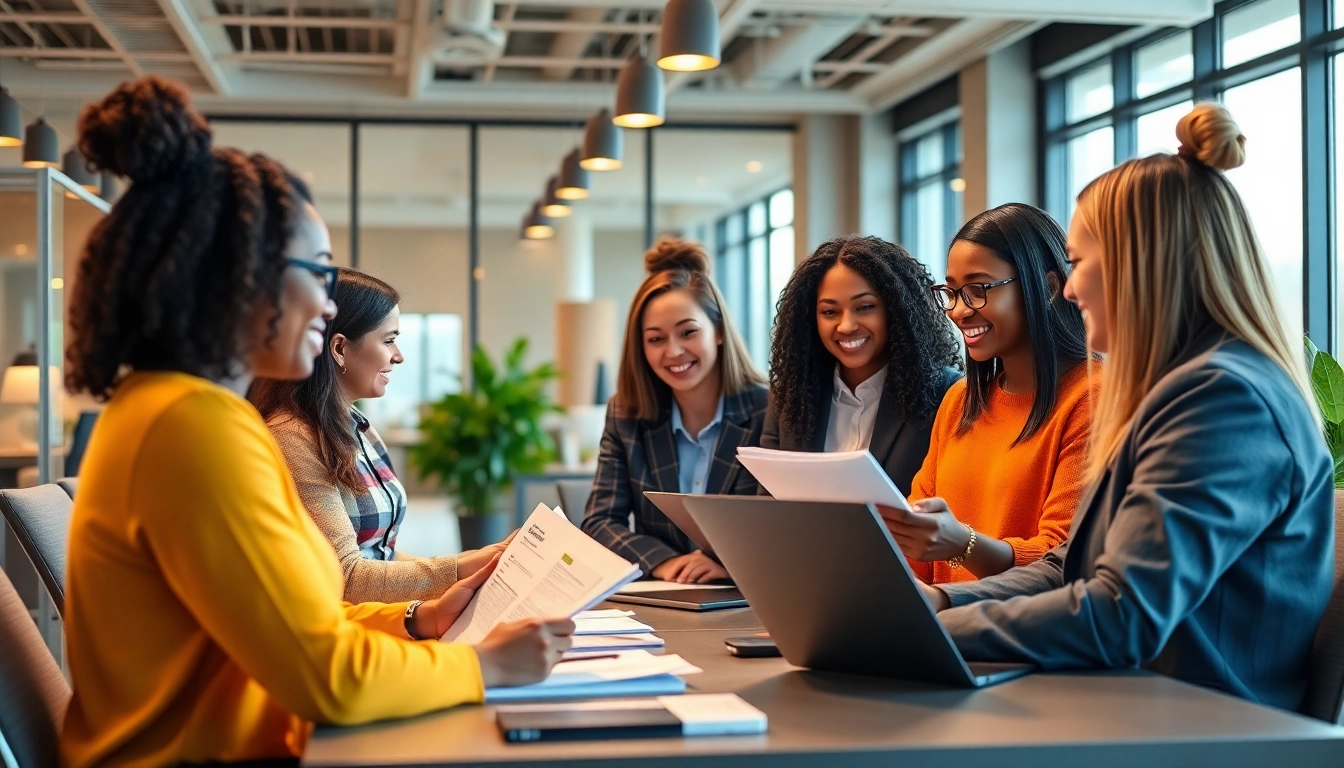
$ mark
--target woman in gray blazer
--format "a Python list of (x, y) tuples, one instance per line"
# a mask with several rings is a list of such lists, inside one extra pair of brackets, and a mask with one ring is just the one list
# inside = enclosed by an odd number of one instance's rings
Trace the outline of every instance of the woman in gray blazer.
[(1300, 346), (1284, 328), (1265, 260), (1236, 189), (1222, 172), (1242, 164), (1244, 137), (1223, 107), (1203, 103), (1178, 123), (1179, 152), (1131, 160), (1094, 181), (1080, 195), (1068, 242), (1074, 269), (1064, 292), (1084, 313), (1090, 346), (1108, 354), (1093, 432), (1089, 486), (1067, 542), (1037, 562), (979, 582), (924, 589), (960, 649), (971, 659), (1032, 661), (1044, 668), (1145, 668), (1285, 709), (1297, 709), (1305, 692), (1311, 644), (1331, 590), (1334, 533), (1332, 463), (1325, 448)]

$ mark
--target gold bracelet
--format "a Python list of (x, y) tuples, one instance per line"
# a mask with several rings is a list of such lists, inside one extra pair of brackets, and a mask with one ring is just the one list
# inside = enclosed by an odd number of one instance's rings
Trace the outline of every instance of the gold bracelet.
[(969, 525), (963, 523), (970, 532), (970, 538), (967, 546), (964, 552), (959, 556), (952, 558), (947, 561), (950, 569), (955, 570), (961, 568), (965, 562), (971, 555), (976, 544), (977, 534), (975, 530)]

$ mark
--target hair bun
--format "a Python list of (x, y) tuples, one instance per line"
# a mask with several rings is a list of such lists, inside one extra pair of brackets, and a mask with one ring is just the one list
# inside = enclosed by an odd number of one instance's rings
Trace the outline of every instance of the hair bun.
[(646, 253), (644, 257), (646, 272), (651, 274), (674, 269), (682, 269), (694, 274), (708, 275), (709, 271), (709, 257), (700, 243), (662, 235)]
[(201, 163), (210, 157), (213, 133), (204, 118), (192, 108), (187, 91), (179, 84), (163, 78), (149, 76), (122, 84), (101, 101), (87, 106), (81, 114), (78, 125), (80, 150), (94, 167), (137, 181), (161, 177)]
[(1200, 103), (1179, 121), (1176, 130), (1180, 146), (1177, 152), (1216, 170), (1225, 171), (1241, 166), (1245, 160), (1245, 137), (1227, 109), (1218, 103)]

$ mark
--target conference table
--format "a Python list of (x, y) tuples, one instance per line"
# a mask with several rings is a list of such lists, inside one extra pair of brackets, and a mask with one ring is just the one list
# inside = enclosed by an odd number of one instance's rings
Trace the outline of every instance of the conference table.
[(814, 765), (975, 767), (1110, 766), (1293, 766), (1344, 766), (1344, 729), (1143, 671), (1038, 673), (977, 691), (799, 669), (780, 658), (735, 658), (726, 653), (724, 639), (763, 630), (750, 608), (701, 613), (608, 603), (601, 607), (632, 609), (666, 640), (666, 648), (704, 670), (687, 678), (689, 693), (734, 692), (769, 716), (768, 733), (756, 736), (626, 739), (510, 745), (499, 735), (492, 705), (468, 706), (413, 718), (357, 727), (316, 729), (302, 761), (307, 766), (516, 766), (524, 763), (551, 766), (729, 766), (785, 768)]

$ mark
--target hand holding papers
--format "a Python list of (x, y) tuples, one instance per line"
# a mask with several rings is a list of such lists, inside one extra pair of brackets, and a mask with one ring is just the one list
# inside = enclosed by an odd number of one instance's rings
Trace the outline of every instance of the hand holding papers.
[(638, 567), (611, 552), (580, 531), (565, 518), (544, 505), (539, 505), (504, 552), (494, 572), (443, 636), (444, 641), (477, 644), (498, 624), (526, 619), (567, 618), (600, 602), (622, 585), (637, 578), (641, 573)]
[(867, 451), (819, 453), (785, 451), (751, 447), (739, 447), (738, 459), (774, 498), (785, 501), (803, 501), (871, 504), (911, 510), (908, 502), (873, 456)]

